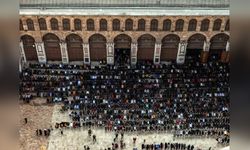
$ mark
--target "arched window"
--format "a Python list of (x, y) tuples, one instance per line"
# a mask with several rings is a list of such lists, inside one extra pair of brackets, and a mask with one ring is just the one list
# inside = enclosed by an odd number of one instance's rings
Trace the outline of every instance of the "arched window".
[(40, 18), (38, 19), (39, 25), (40, 30), (47, 30), (46, 20), (44, 18)]
[(222, 50), (226, 50), (226, 46), (229, 39), (229, 36), (223, 33), (220, 33), (212, 37), (210, 41), (211, 45), (210, 46), (210, 50), (212, 50), (216, 49), (221, 51)]
[(158, 29), (158, 20), (154, 19), (152, 21), (151, 19), (151, 23), (150, 30), (153, 31), (157, 31)]
[(213, 31), (220, 31), (222, 20), (220, 19), (216, 19), (214, 22), (213, 27)]
[(74, 19), (74, 26), (75, 30), (82, 30), (81, 21), (80, 19)]
[(184, 25), (184, 20), (180, 19), (176, 21), (176, 26), (175, 31), (183, 31)]
[(178, 51), (179, 43), (180, 43), (180, 39), (178, 35), (172, 34), (170, 34), (166, 36), (162, 39), (161, 53), (160, 57), (161, 61), (165, 61), (176, 60), (177, 55)]
[(115, 31), (119, 31), (120, 29), (120, 21), (118, 19), (114, 19), (112, 23), (113, 29)]
[(71, 34), (66, 37), (67, 49), (68, 53), (69, 61), (82, 61), (84, 57), (82, 56), (84, 55), (83, 52), (82, 43), (82, 39), (79, 35), (75, 34)]
[(204, 47), (204, 42), (206, 41), (206, 37), (204, 35), (197, 33), (189, 37), (187, 42), (188, 42), (186, 50), (186, 58), (189, 60), (199, 61), (201, 56), (201, 53)]
[(115, 49), (129, 49), (131, 48), (131, 44), (132, 40), (131, 37), (125, 34), (121, 34), (117, 35), (114, 39), (114, 45)]
[(229, 31), (230, 29), (230, 22), (231, 21), (227, 20), (225, 28), (225, 31)]
[(58, 24), (58, 20), (54, 18), (53, 17), (50, 21), (52, 31), (53, 30), (59, 30)]
[(22, 43), (23, 41), (23, 47), (26, 58), (26, 60), (28, 60), (29, 62), (29, 60), (33, 61), (33, 60), (37, 61), (38, 60), (35, 44), (35, 39), (32, 37), (28, 35), (24, 35), (21, 38)]
[(125, 30), (128, 31), (132, 31), (133, 29), (133, 20), (129, 19), (128, 18), (125, 22)]
[(47, 33), (47, 34), (43, 36), (44, 47), (47, 60), (50, 61), (50, 60), (53, 61), (60, 61), (62, 60), (61, 53), (60, 44), (60, 40), (56, 35), (51, 33)]
[(227, 43), (229, 39), (229, 36), (223, 33), (220, 33), (216, 35), (211, 38), (210, 41), (211, 45), (210, 43), (209, 55), (209, 59), (215, 61), (225, 61), (222, 59), (227, 59), (222, 57), (224, 57), (223, 55), (223, 51), (225, 52), (227, 48)]
[(35, 31), (34, 30), (34, 25), (33, 20), (29, 19), (26, 20), (26, 21), (28, 29), (29, 30)]
[(145, 20), (144, 19), (140, 19), (138, 22), (138, 31), (145, 31)]
[(196, 19), (191, 19), (189, 22), (188, 31), (196, 31), (197, 21)]
[(62, 20), (63, 22), (63, 30), (70, 30), (70, 20), (68, 19), (64, 19)]
[(87, 22), (87, 30), (90, 31), (94, 31), (94, 20), (92, 19), (88, 19)]
[(19, 23), (19, 30), (24, 30), (22, 20), (20, 18)]
[(100, 31), (107, 31), (107, 20), (103, 19), (101, 19), (100, 22)]
[(204, 19), (201, 23), (201, 29), (199, 30), (204, 31), (208, 31), (209, 27), (209, 25), (210, 21), (208, 19)]
[(89, 45), (90, 55), (90, 59), (93, 61), (101, 61), (106, 60), (107, 57), (105, 56), (107, 55), (106, 48), (106, 44), (107, 40), (106, 39), (103, 35), (99, 34), (96, 34), (92, 35), (89, 39)]
[(163, 30), (166, 31), (170, 31), (171, 29), (171, 20), (170, 19), (166, 19), (165, 21), (164, 19), (163, 26)]
[(137, 54), (138, 60), (150, 60), (152, 61), (154, 57), (154, 53), (155, 43), (156, 40), (152, 35), (148, 34), (144, 34), (139, 37), (137, 41), (138, 45), (138, 50)]
[(206, 41), (206, 37), (204, 35), (197, 33), (189, 37), (188, 42), (187, 49), (196, 50), (202, 50), (204, 45), (204, 41)]

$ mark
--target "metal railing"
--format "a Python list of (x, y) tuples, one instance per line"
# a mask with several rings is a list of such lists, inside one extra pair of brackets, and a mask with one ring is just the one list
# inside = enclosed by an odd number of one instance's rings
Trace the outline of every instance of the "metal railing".
[(229, 7), (229, 0), (20, 0), (20, 8), (64, 8), (64, 7), (68, 8), (73, 7), (71, 8), (78, 7), (214, 7), (218, 8)]

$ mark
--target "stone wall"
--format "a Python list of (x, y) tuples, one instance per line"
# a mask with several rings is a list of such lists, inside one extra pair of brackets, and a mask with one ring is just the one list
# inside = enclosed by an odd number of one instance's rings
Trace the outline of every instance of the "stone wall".
[[(191, 36), (196, 33), (200, 33), (206, 36), (208, 42), (214, 35), (223, 32), (229, 35), (229, 31), (224, 31), (226, 23), (230, 16), (195, 16), (197, 17), (191, 16), (171, 16), (173, 17), (165, 16), (158, 16), (154, 17), (150, 16), (143, 16), (145, 17), (139, 16), (140, 17), (134, 16), (20, 16), (21, 21), (22, 20), (24, 28), (24, 31), (20, 31), (20, 36), (25, 35), (25, 34), (30, 35), (35, 38), (35, 42), (41, 42), (43, 36), (47, 33), (53, 33), (57, 35), (61, 40), (65, 40), (66, 36), (72, 33), (77, 34), (82, 37), (84, 43), (87, 43), (90, 36), (97, 33), (101, 34), (105, 36), (108, 42), (113, 42), (114, 38), (121, 33), (129, 35), (132, 39), (132, 42), (136, 42), (139, 37), (144, 34), (148, 33), (156, 38), (156, 42), (160, 43), (163, 37), (169, 34), (176, 34), (183, 40), (187, 40)], [(182, 32), (178, 32), (174, 31), (175, 29), (175, 23), (178, 19), (182, 19), (186, 22), (184, 24), (184, 29)], [(209, 30), (205, 32), (200, 32), (201, 21), (207, 18), (210, 20)], [(62, 25), (62, 18), (69, 18), (71, 22), (71, 31), (64, 31)], [(99, 19), (106, 19), (108, 23), (108, 31), (99, 31)], [(192, 19), (196, 19), (198, 21), (196, 31), (188, 31), (188, 22)], [(94, 19), (95, 25), (95, 31), (87, 31), (86, 22), (88, 18)], [(146, 20), (146, 31), (137, 31), (138, 24), (138, 20), (142, 18)], [(56, 30), (51, 30), (50, 23), (50, 18), (57, 18), (59, 25), (59, 30), (55, 31)], [(120, 20), (120, 25), (121, 31), (112, 31), (112, 20), (116, 18)], [(218, 18), (222, 19), (221, 31), (213, 31), (213, 22)], [(172, 22), (171, 31), (163, 31), (163, 21), (166, 19), (170, 19)], [(74, 19), (78, 18), (82, 21), (82, 31), (74, 31)], [(133, 31), (125, 31), (125, 20), (129, 18), (133, 20)], [(47, 30), (40, 30), (39, 28), (38, 19), (40, 18), (46, 18)], [(153, 18), (158, 20), (158, 31), (150, 31), (150, 22)], [(34, 21), (35, 31), (31, 31), (27, 30), (27, 26), (26, 21), (29, 17)]]
[[(29, 16), (20, 16), (20, 19), (22, 22), (24, 30), (20, 30), (20, 38), (24, 35), (29, 35), (35, 39), (35, 43), (40, 43), (44, 50), (43, 37), (48, 33), (52, 33), (56, 35), (60, 40), (60, 45), (65, 44), (66, 37), (71, 34), (75, 34), (79, 35), (82, 39), (83, 44), (88, 44), (85, 48), (83, 58), (85, 63), (90, 63), (91, 59), (91, 56), (99, 56), (99, 51), (93, 51), (89, 50), (89, 40), (92, 35), (99, 34), (103, 35), (106, 39), (106, 43), (114, 43), (115, 37), (121, 34), (125, 34), (129, 36), (132, 40), (131, 44), (134, 43), (138, 43), (139, 37), (145, 34), (151, 34), (155, 39), (155, 44), (161, 44), (164, 37), (170, 34), (174, 34), (178, 36), (182, 42), (182, 45), (179, 44), (179, 48), (174, 50), (174, 54), (177, 53), (176, 59), (177, 59), (179, 63), (184, 63), (186, 51), (187, 44), (187, 40), (193, 35), (199, 33), (205, 36), (206, 38), (204, 42), (209, 43), (212, 37), (218, 34), (223, 33), (229, 36), (229, 31), (225, 31), (226, 24), (229, 19), (229, 16), (35, 16), (33, 15)], [(103, 57), (97, 59), (106, 61), (111, 64), (114, 62), (114, 46), (101, 49), (108, 54)], [(158, 46), (158, 48), (151, 48), (150, 51), (153, 51), (154, 56), (152, 56), (155, 63), (159, 63), (161, 56), (156, 53), (157, 51), (161, 52), (161, 46)], [(175, 31), (176, 22), (179, 18), (184, 20), (184, 26), (183, 31)], [(196, 19), (197, 21), (196, 31), (188, 31), (188, 27), (190, 19)], [(200, 31), (201, 23), (205, 19), (209, 19), (210, 21), (209, 27), (208, 31)], [(133, 31), (125, 31), (125, 22), (128, 18), (133, 20)], [(58, 21), (59, 30), (51, 30), (50, 19), (55, 17)], [(158, 19), (158, 31), (150, 31), (150, 25), (152, 19)], [(165, 19), (171, 19), (171, 27), (170, 31), (163, 31), (163, 23)], [(63, 30), (62, 20), (67, 17), (70, 21), (70, 31)], [(43, 17), (46, 21), (47, 26), (47, 30), (40, 30), (38, 19)], [(115, 18), (120, 20), (120, 31), (113, 31), (112, 22)], [(219, 31), (213, 31), (213, 27), (215, 19), (222, 19), (221, 27)], [(39, 62), (43, 62), (50, 61), (46, 59), (46, 53), (41, 49), (39, 53), (38, 60)], [(99, 23), (101, 19), (107, 19), (107, 31), (100, 31), (100, 25)], [(74, 30), (74, 19), (80, 19), (81, 21), (82, 31)], [(95, 28), (93, 31), (87, 31), (87, 19), (93, 19)], [(145, 31), (138, 31), (138, 19), (145, 19)], [(32, 19), (34, 24), (34, 31), (28, 30), (26, 21), (28, 19)], [(131, 55), (131, 61), (132, 59), (134, 64), (137, 60), (137, 53), (135, 53), (135, 57)], [(62, 54), (62, 62), (67, 63), (69, 62), (67, 54), (64, 59)], [(73, 52), (71, 50), (67, 50), (67, 45), (65, 48), (60, 50), (68, 51), (67, 53)], [(201, 55), (204, 56), (203, 61), (207, 59), (207, 55)], [(133, 51), (131, 48), (131, 54)], [(110, 50), (109, 54), (107, 50)], [(227, 58), (223, 58), (224, 61)]]

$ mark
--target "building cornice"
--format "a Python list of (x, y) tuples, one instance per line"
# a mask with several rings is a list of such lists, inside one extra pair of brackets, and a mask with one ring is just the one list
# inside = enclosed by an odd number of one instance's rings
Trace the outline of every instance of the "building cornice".
[(74, 8), (67, 8), (41, 9), (30, 8), (24, 9), (24, 8), (19, 10), (19, 14), (22, 15), (49, 15), (53, 16), (54, 15), (56, 16), (61, 15), (70, 16), (74, 15), (79, 16), (95, 16), (99, 15), (120, 16), (227, 16), (231, 15), (229, 9), (214, 9), (194, 8), (191, 9), (189, 8), (182, 9), (178, 8), (164, 8), (160, 7), (162, 8), (132, 8), (86, 8), (82, 9)]

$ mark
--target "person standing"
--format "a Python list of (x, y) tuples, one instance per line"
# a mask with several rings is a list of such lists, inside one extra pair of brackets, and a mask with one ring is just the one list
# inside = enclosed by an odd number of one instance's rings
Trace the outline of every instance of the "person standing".
[(39, 130), (37, 128), (36, 130), (36, 134), (38, 137), (39, 134)]
[(25, 116), (24, 121), (26, 125), (28, 122), (28, 120)]
[(47, 136), (47, 131), (48, 130), (44, 129), (44, 136)]
[(118, 139), (118, 133), (116, 133), (115, 136), (116, 139)]
[(42, 134), (42, 130), (40, 128), (39, 130), (39, 134), (41, 137)]
[(61, 128), (60, 131), (61, 135), (63, 135), (63, 130)]
[(93, 135), (93, 141), (95, 144), (96, 140), (96, 135)]
[(133, 144), (137, 143), (136, 142), (136, 137), (134, 137), (133, 140)]
[(91, 137), (92, 132), (90, 128), (88, 131), (89, 138), (90, 137)]
[(122, 131), (121, 133), (121, 139), (125, 138), (124, 137), (124, 133)]
[(50, 136), (51, 129), (47, 129), (47, 135)]

